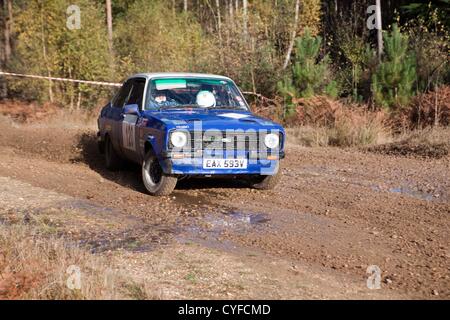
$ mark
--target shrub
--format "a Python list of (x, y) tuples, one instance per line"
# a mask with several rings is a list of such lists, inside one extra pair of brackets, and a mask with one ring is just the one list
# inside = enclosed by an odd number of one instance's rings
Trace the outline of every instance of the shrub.
[(436, 14), (430, 13), (430, 19), (435, 22), (433, 28), (427, 27), (426, 19), (421, 18), (417, 18), (406, 23), (402, 29), (408, 35), (411, 49), (414, 53), (417, 63), (417, 86), (420, 91), (424, 92), (435, 89), (446, 81), (445, 77), (450, 73), (449, 55), (450, 45), (450, 36), (449, 31), (445, 29), (444, 24), (439, 20)]
[(409, 129), (414, 128), (424, 128), (430, 126), (450, 126), (450, 86), (442, 86), (433, 91), (421, 94), (413, 98), (408, 108), (396, 115), (396, 126)]
[(293, 100), (297, 98), (306, 98), (321, 94), (326, 94), (333, 97), (337, 96), (337, 86), (335, 81), (329, 80), (329, 59), (327, 55), (321, 59), (319, 57), (322, 40), (320, 36), (313, 37), (307, 29), (304, 35), (296, 40), (296, 47), (295, 58), (291, 73), (278, 83), (278, 89), (281, 95), (284, 97), (287, 104), (287, 109), (286, 116), (293, 114)]
[(399, 106), (405, 106), (410, 100), (414, 93), (413, 86), (416, 79), (416, 64), (414, 55), (410, 51), (408, 37), (402, 34), (395, 24), (391, 33), (384, 36), (385, 51), (381, 62), (372, 78), (372, 90), (374, 97), (375, 103), (385, 108), (390, 109)]
[(383, 142), (388, 138), (388, 131), (381, 120), (375, 116), (368, 114), (364, 116), (358, 115), (354, 117), (348, 115), (337, 120), (333, 128), (330, 129), (329, 140), (329, 144), (335, 146), (347, 147), (354, 146), (364, 146), (376, 144)]
[(342, 147), (361, 146), (383, 143), (389, 140), (390, 132), (386, 125), (386, 114), (383, 112), (377, 112), (369, 111), (367, 105), (355, 105), (347, 106), (338, 101), (332, 100), (326, 97), (321, 96), (308, 99), (300, 99), (296, 100), (296, 112), (286, 124), (294, 126), (288, 130), (288, 140), (291, 135), (290, 141), (295, 141), (295, 143), (307, 146), (325, 146), (329, 145)]

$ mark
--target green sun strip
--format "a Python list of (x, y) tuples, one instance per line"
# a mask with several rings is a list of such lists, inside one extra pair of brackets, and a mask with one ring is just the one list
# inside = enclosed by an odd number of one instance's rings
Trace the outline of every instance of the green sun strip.
[(195, 79), (158, 79), (154, 80), (154, 84), (155, 84), (157, 90), (170, 89), (180, 89), (188, 87), (188, 83), (196, 84), (217, 85), (223, 85), (227, 84), (227, 82), (223, 80), (205, 79), (197, 79), (193, 78)]
[(201, 84), (216, 85), (223, 85), (227, 83), (221, 80), (203, 79), (196, 79), (192, 82), (197, 82)]
[(176, 89), (185, 88), (187, 87), (187, 83), (186, 79), (161, 79), (157, 80), (154, 80), (155, 85), (157, 90), (172, 89)]

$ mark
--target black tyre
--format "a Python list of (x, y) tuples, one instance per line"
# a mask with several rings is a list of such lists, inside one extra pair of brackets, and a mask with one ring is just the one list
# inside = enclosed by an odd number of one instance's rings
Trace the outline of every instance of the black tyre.
[(123, 163), (124, 163), (123, 159), (119, 156), (114, 148), (109, 136), (107, 136), (105, 140), (105, 146), (104, 150), (105, 162), (107, 169), (112, 170), (112, 171), (117, 170), (123, 167)]
[(105, 141), (98, 141), (97, 144), (98, 150), (101, 155), (104, 155), (105, 151)]
[(251, 182), (250, 182), (252, 187), (259, 190), (271, 190), (275, 188), (278, 184), (280, 181), (282, 176), (281, 171), (281, 169), (278, 169), (277, 173), (274, 175), (263, 176), (263, 175), (251, 178)]
[(175, 188), (177, 183), (177, 178), (175, 177), (164, 174), (159, 162), (152, 152), (148, 152), (143, 162), (142, 167), (142, 179), (145, 187), (148, 193), (154, 196), (165, 196), (170, 195)]

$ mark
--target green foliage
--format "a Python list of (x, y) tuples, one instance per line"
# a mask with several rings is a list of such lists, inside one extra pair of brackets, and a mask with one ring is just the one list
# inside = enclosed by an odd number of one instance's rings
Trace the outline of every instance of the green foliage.
[(447, 29), (450, 29), (450, 19), (448, 18), (450, 14), (450, 0), (436, 0), (432, 1), (428, 1), (425, 3), (415, 2), (402, 6), (401, 9), (404, 15), (410, 17), (414, 19), (421, 19), (424, 26), (431, 27), (436, 25), (436, 20), (442, 21), (446, 26)]
[[(420, 91), (424, 92), (437, 87), (444, 83), (446, 75), (450, 73), (450, 62), (449, 58), (450, 46), (450, 34), (434, 10), (429, 18), (427, 15), (425, 18), (419, 17), (411, 20), (405, 23), (402, 29), (404, 33), (408, 35), (411, 49), (415, 54), (417, 62), (417, 86)], [(434, 27), (428, 27), (426, 21), (434, 21)]]
[(336, 77), (341, 89), (340, 95), (346, 97), (351, 97), (353, 101), (361, 101), (371, 95), (367, 85), (370, 80), (371, 71), (374, 64), (378, 63), (374, 59), (374, 52), (370, 46), (369, 35), (370, 31), (366, 25), (367, 16), (366, 14), (367, 4), (363, 1), (354, 4), (350, 12), (347, 13), (348, 17), (332, 16), (339, 22), (339, 26), (329, 41), (331, 47), (329, 51), (334, 60), (339, 62), (336, 67)]
[(335, 98), (337, 94), (337, 85), (335, 81), (329, 79), (329, 57), (319, 58), (322, 41), (320, 36), (313, 37), (307, 29), (304, 35), (296, 40), (296, 46), (295, 57), (291, 73), (278, 83), (278, 89), (280, 93), (285, 99), (288, 105), (287, 116), (292, 112), (293, 100), (296, 98), (308, 98), (318, 94), (325, 94)]
[(134, 72), (173, 71), (205, 71), (206, 61), (213, 59), (211, 42), (204, 36), (201, 27), (191, 16), (174, 14), (167, 5), (166, 1), (155, 0), (150, 2), (143, 0), (138, 0), (130, 6), (124, 19), (119, 22), (116, 29), (115, 47), (122, 61), (131, 60), (132, 64), (120, 67), (125, 73), (120, 76), (125, 77)]
[[(106, 34), (106, 30), (98, 22), (104, 20), (103, 12), (99, 7), (87, 0), (76, 1), (81, 11), (81, 29), (70, 30), (66, 26), (66, 9), (72, 2), (64, 0), (45, 1), (30, 0), (24, 9), (18, 12), (16, 19), (18, 37), (15, 58), (12, 64), (15, 70), (19, 72), (77, 79), (109, 80), (111, 74)], [(30, 99), (43, 100), (52, 100), (71, 107), (78, 105), (93, 106), (102, 91), (95, 87), (61, 82), (35, 81), (28, 80), (14, 81), (14, 89)]]
[(390, 109), (401, 106), (405, 106), (410, 100), (414, 93), (414, 84), (416, 80), (416, 63), (414, 54), (409, 49), (409, 44), (408, 37), (402, 34), (395, 24), (391, 33), (384, 36), (384, 51), (383, 59), (375, 73), (372, 77), (372, 87), (375, 103), (383, 107)]
[[(376, 103), (387, 108), (406, 104), (415, 90), (426, 91), (450, 81), (449, 50), (449, 0), (440, 0), (424, 4), (406, 3), (392, 1), (383, 5), (383, 26), (389, 26), (393, 22), (395, 9), (400, 9), (403, 35), (395, 30), (386, 37), (386, 52), (380, 67), (375, 57), (373, 32), (366, 28), (367, 8), (374, 1), (366, 0), (346, 2), (330, 0), (301, 0), (298, 23), (294, 26), (296, 0), (250, 0), (245, 16), (242, 1), (189, 0), (187, 13), (183, 8), (183, 1), (149, 0), (112, 0), (114, 44), (111, 53), (108, 44), (104, 0), (79, 0), (75, 2), (67, 0), (16, 0), (13, 9), (14, 26), (12, 36), (13, 57), (2, 68), (21, 73), (89, 80), (120, 81), (134, 72), (169, 71), (186, 71), (224, 74), (233, 78), (244, 91), (251, 91), (269, 98), (283, 95), (287, 108), (284, 114), (292, 113), (296, 99), (325, 94), (332, 97), (350, 97), (355, 101), (367, 101), (373, 96)], [(42, 101), (52, 100), (70, 108), (95, 106), (100, 100), (111, 96), (109, 88), (81, 85), (63, 82), (7, 78), (9, 97)], [(67, 7), (76, 3), (81, 9), (81, 30), (70, 30), (66, 27)], [(290, 47), (294, 31), (298, 36), (291, 64), (286, 70), (283, 64)], [(8, 12), (4, 6), (0, 11), (2, 27)], [(5, 40), (6, 34), (0, 31), (0, 43)], [(4, 55), (0, 44), (0, 58)], [(406, 22), (413, 17), (414, 21)]]

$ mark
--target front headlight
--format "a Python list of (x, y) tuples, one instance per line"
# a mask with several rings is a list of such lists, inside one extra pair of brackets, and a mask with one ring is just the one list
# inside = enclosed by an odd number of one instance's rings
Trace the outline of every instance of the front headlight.
[(172, 145), (177, 148), (181, 148), (187, 145), (187, 137), (186, 133), (178, 131), (176, 131), (171, 134), (170, 139)]
[(267, 148), (273, 149), (279, 147), (279, 145), (280, 139), (278, 134), (269, 133), (271, 134), (267, 134), (264, 139), (264, 142)]

